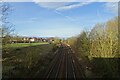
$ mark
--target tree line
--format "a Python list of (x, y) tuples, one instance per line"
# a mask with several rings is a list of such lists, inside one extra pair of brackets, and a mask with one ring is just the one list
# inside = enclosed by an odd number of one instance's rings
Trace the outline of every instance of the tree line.
[(100, 23), (96, 24), (90, 32), (86, 31), (84, 31), (80, 34), (78, 36), (72, 37), (68, 39), (69, 43), (73, 48), (76, 52), (76, 53), (84, 55), (83, 54), (86, 56), (99, 57), (120, 57), (120, 55), (118, 47), (118, 41), (119, 43), (118, 36), (119, 33), (118, 28), (118, 17), (115, 17), (115, 18), (108, 21), (104, 23)]
[(91, 31), (84, 31), (80, 34), (76, 36), (72, 37), (68, 39), (68, 43), (70, 44), (72, 48), (75, 52), (79, 60), (81, 60), (81, 64), (83, 61), (83, 64), (87, 64), (88, 67), (90, 63), (91, 68), (92, 76), (88, 76), (91, 77), (95, 77), (102, 78), (111, 77), (115, 78), (120, 76), (119, 72), (119, 68), (120, 62), (119, 64), (120, 59), (119, 44), (119, 26), (120, 22), (119, 21), (119, 17), (114, 17), (113, 19), (106, 21), (108, 22), (103, 23), (99, 23), (95, 25)]

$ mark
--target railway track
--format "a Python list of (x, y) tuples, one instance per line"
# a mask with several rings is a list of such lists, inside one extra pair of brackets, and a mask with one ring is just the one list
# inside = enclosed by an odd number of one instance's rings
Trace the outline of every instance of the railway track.
[(58, 50), (56, 54), (56, 55), (51, 63), (51, 64), (46, 72), (45, 77), (44, 75), (45, 80), (53, 79), (57, 80), (55, 79), (59, 80), (57, 79), (62, 80), (64, 79), (65, 80), (73, 79), (71, 80), (77, 80), (79, 78), (84, 78), (84, 77), (81, 67), (80, 67), (78, 62), (74, 55), (73, 56), (73, 52), (72, 50), (69, 46), (63, 45), (58, 49)]
[(45, 75), (44, 79), (45, 77), (46, 79), (46, 80), (50, 78), (57, 78), (59, 71), (59, 70), (61, 63), (62, 59), (61, 59), (63, 55), (62, 55), (60, 51), (61, 51), (61, 47), (58, 51), (58, 53), (56, 53), (56, 55), (50, 66), (50, 67)]

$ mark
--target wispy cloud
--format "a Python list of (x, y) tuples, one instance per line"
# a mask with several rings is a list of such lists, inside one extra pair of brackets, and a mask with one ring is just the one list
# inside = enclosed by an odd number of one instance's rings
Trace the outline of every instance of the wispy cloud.
[(35, 3), (44, 8), (51, 9), (55, 9), (65, 6), (66, 4), (70, 4), (69, 3), (61, 2), (35, 2)]
[(90, 2), (83, 2), (81, 3), (82, 2), (75, 4), (67, 6), (60, 7), (55, 10), (67, 10), (75, 8), (86, 5), (92, 3)]
[(75, 21), (75, 19), (74, 19), (69, 16), (64, 15), (64, 14), (57, 10), (54, 11), (54, 12), (59, 15), (60, 15), (66, 18), (71, 21)]
[(97, 2), (118, 2), (120, 0), (0, 0), (0, 2), (94, 2), (92, 1)]
[[(79, 7), (90, 4), (91, 3), (93, 2), (76, 2), (72, 4), (70, 3), (72, 2), (35, 2), (35, 3), (44, 8), (56, 10), (60, 10), (58, 11), (63, 10), (67, 10)], [(93, 1), (94, 0), (92, 0), (92, 1)]]
[[(44, 8), (57, 10), (61, 11), (59, 10), (67, 10), (74, 9), (75, 8), (84, 6), (90, 4), (94, 2), (108, 2), (108, 4), (106, 4), (106, 7), (114, 9), (116, 6), (115, 2), (116, 3), (120, 0), (83, 0), (85, 1), (81, 0), (72, 0), (66, 1), (68, 0), (63, 0), (63, 3), (61, 0), (60, 2), (55, 0), (46, 1), (44, 0), (45, 1), (39, 0), (34, 0), (34, 2), (38, 4), (40, 6)], [(72, 2), (77, 2), (72, 4), (71, 5)], [(111, 3), (112, 2), (114, 3)]]
[(32, 1), (41, 2), (118, 2), (120, 0), (34, 0)]
[(106, 3), (105, 6), (106, 9), (114, 13), (118, 13), (118, 2), (108, 2), (110, 3)]

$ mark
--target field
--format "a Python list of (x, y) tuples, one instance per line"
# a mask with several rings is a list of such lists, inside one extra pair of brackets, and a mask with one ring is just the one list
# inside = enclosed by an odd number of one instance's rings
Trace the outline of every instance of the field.
[(36, 77), (39, 75), (40, 76), (41, 74), (38, 73), (44, 73), (43, 72), (46, 68), (47, 65), (49, 65), (49, 63), (52, 59), (54, 55), (54, 53), (53, 53), (55, 49), (54, 46), (55, 48), (54, 44), (42, 43), (33, 43), (29, 44), (27, 43), (25, 44), (9, 44), (6, 46), (4, 46), (3, 51), (3, 62), (2, 60), (3, 66), (3, 78), (10, 77), (15, 77), (19, 78), (19, 77), (23, 78)]
[(43, 42), (41, 43), (19, 43), (9, 44), (3, 45), (3, 48), (20, 48), (24, 47), (33, 46), (44, 44), (49, 44), (47, 42)]

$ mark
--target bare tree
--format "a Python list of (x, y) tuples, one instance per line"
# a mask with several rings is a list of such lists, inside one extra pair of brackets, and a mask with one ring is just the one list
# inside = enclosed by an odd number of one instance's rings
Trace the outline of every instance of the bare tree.
[(7, 3), (1, 3), (0, 6), (1, 15), (0, 16), (1, 16), (0, 20), (1, 24), (0, 27), (1, 35), (3, 42), (3, 44), (5, 44), (9, 42), (10, 41), (10, 37), (12, 34), (13, 31), (14, 33), (14, 28), (13, 27), (14, 25), (8, 21), (8, 16), (12, 10), (11, 6)]
[(117, 57), (119, 56), (118, 47), (118, 19), (117, 17), (113, 19), (108, 21), (104, 24), (100, 24), (95, 26), (91, 31), (90, 36), (90, 44), (91, 42), (90, 52), (91, 56), (98, 57)]

